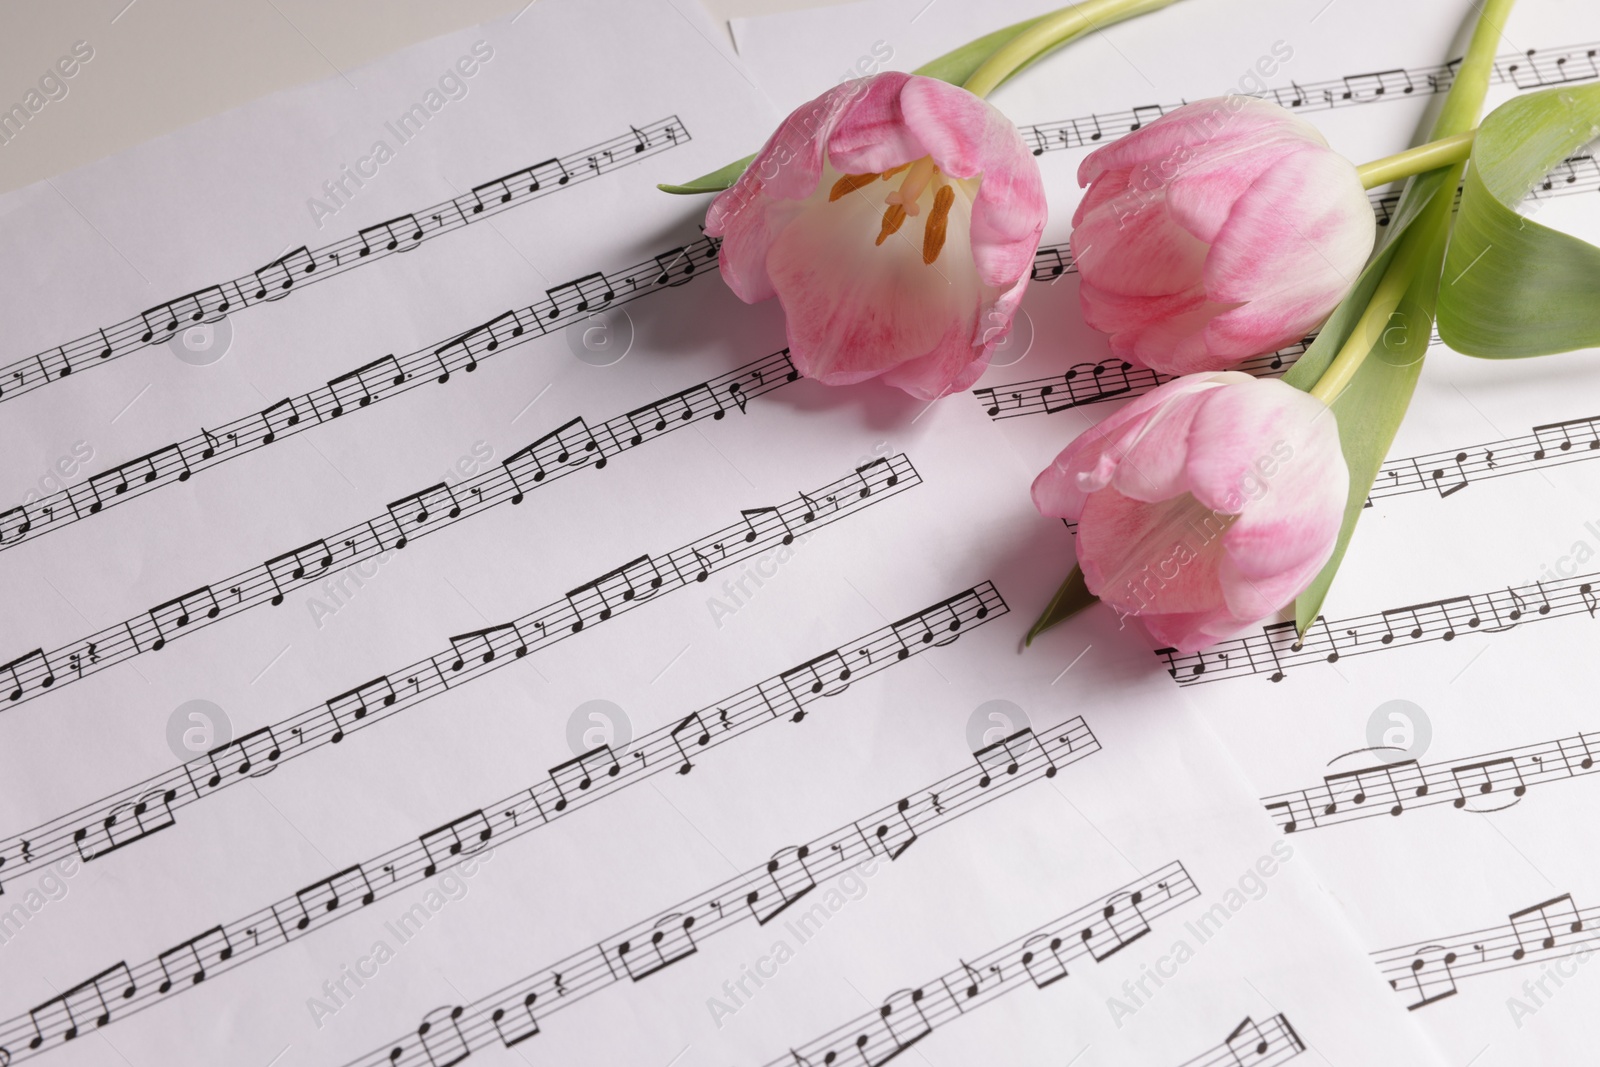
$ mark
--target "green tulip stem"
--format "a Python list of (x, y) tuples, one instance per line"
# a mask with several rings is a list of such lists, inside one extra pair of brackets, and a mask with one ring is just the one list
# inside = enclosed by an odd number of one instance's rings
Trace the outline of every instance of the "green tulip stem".
[(1364, 187), (1370, 189), (1445, 166), (1464, 161), (1469, 157), (1476, 134), (1476, 129), (1435, 141), (1389, 156), (1360, 165), (1357, 170)]
[(985, 97), (1015, 72), (1045, 53), (1086, 33), (1114, 23), (1168, 6), (1173, 0), (1085, 0), (1044, 17), (995, 52), (967, 79), (963, 87), (980, 97)]

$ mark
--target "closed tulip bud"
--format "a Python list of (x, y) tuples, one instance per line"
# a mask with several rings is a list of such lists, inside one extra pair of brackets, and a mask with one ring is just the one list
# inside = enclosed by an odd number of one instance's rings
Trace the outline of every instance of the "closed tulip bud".
[(1080, 301), (1086, 322), (1108, 335), (1115, 355), (1172, 375), (1223, 369), (1301, 340), (1330, 314), (1360, 273), (1375, 241), (1375, 219), (1356, 167), (1329, 147), (1316, 128), (1273, 103), (1237, 95), (1188, 104), (1088, 156), (1079, 167), (1079, 183), (1088, 189), (1073, 218), (1071, 246), (1080, 277)]
[(1224, 372), (1185, 376), (1156, 388), (1077, 437), (1033, 483), (1033, 500), (1042, 514), (1077, 521), (1077, 555), (1087, 588), (1121, 614), (1139, 616), (1156, 639), (1183, 652), (1197, 651), (1277, 613), (1310, 584), (1334, 551), (1350, 484), (1334, 416), (1319, 400), (1280, 381)]

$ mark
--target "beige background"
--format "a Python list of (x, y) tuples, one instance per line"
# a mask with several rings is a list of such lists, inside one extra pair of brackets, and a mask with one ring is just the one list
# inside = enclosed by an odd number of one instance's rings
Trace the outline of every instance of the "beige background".
[[(95, 57), (67, 82), (68, 95), (52, 102), (18, 137), (0, 147), (0, 192), (28, 185), (282, 88), (333, 76), (413, 43), (490, 19), (519, 14), (529, 0), (131, 0), (10, 0), (0, 4), (0, 108), (17, 103), (76, 41), (88, 41)], [(717, 20), (819, 4), (824, 0), (670, 0), (677, 4), (701, 3)]]

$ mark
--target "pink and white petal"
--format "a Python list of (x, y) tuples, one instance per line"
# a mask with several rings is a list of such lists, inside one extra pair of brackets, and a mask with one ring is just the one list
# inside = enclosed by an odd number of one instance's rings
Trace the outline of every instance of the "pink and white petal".
[(1108, 334), (1142, 330), (1172, 316), (1183, 314), (1202, 304), (1205, 299), (1204, 287), (1198, 284), (1183, 292), (1157, 296), (1132, 296), (1105, 289), (1080, 276), (1079, 283), (1079, 302), (1086, 324), (1094, 329)]
[(1291, 603), (1316, 577), (1331, 552), (1332, 544), (1330, 540), (1327, 553), (1307, 559), (1292, 568), (1266, 575), (1254, 576), (1245, 573), (1231, 554), (1226, 555), (1219, 571), (1220, 587), (1228, 612), (1247, 623), (1261, 620), (1274, 615)]
[(1206, 302), (1195, 306), (1183, 313), (1170, 316), (1130, 334), (1132, 357), (1138, 363), (1165, 374), (1179, 375), (1226, 370), (1237, 364), (1240, 359), (1213, 351), (1207, 342), (1206, 327), (1213, 318), (1226, 310), (1227, 306)]
[(772, 245), (778, 234), (806, 209), (803, 201), (762, 199), (758, 198), (725, 214), (716, 233), (708, 224), (706, 233), (724, 238), (717, 263), (722, 277), (737, 297), (746, 303), (758, 303), (776, 295), (767, 268), (767, 261)]
[(1209, 506), (1241, 516), (1226, 533), (1223, 545), (1243, 576), (1263, 583), (1275, 575), (1325, 563), (1339, 530), (1348, 494), (1349, 480), (1334, 417), (1320, 401), (1277, 380), (1263, 379), (1211, 394), (1194, 423), (1189, 471), (1195, 495)]
[(1125, 497), (1152, 504), (1188, 494), (1189, 489), (1187, 468), (1193, 422), (1210, 394), (1223, 386), (1209, 382), (1203, 382), (1192, 391), (1174, 397), (1155, 411), (1138, 428), (1122, 434), (1114, 447), (1118, 456), (1110, 487)]
[(953, 336), (969, 351), (976, 312), (986, 298), (967, 251), (965, 224), (958, 214), (951, 213), (944, 251), (933, 265), (924, 264), (915, 219), (877, 246), (886, 189), (883, 183), (832, 203), (818, 197), (802, 216), (776, 236), (766, 265), (784, 309), (792, 359), (805, 375), (841, 385), (875, 376), (901, 363), (939, 350)]
[(1118, 215), (1115, 201), (1090, 212), (1072, 232), (1071, 245), (1079, 275), (1101, 289), (1132, 296), (1164, 296), (1188, 292), (1204, 275), (1208, 246), (1185, 231), (1169, 216), (1158, 196), (1137, 210)]
[(1259, 299), (1293, 309), (1303, 301), (1319, 302), (1352, 286), (1372, 249), (1376, 226), (1371, 209), (1353, 164), (1329, 150), (1309, 146), (1285, 157), (1257, 180), (1238, 203), (1213, 244), (1205, 265), (1206, 288), (1212, 299), (1236, 304)]
[(1077, 555), (1088, 589), (1117, 610), (1129, 614), (1203, 612), (1214, 610), (1222, 601), (1217, 571), (1224, 556), (1214, 537), (1206, 544), (1189, 521), (1198, 510), (1191, 498), (1183, 497), (1152, 504), (1130, 499), (1112, 489), (1103, 489), (1088, 496), (1077, 533)]
[(900, 94), (904, 120), (943, 174), (958, 179), (980, 179), (971, 214), (971, 249), (981, 279), (989, 286), (1004, 288), (1028, 274), (1047, 216), (1047, 204), (1038, 164), (1014, 125), (995, 107), (963, 89), (935, 79), (912, 76)]
[(1174, 220), (1197, 238), (1208, 243), (1214, 242), (1238, 202), (1263, 174), (1305, 143), (1297, 139), (1279, 139), (1269, 143), (1239, 145), (1206, 157), (1184, 168), (1166, 184), (1166, 204)]
[(1129, 188), (1129, 172), (1125, 170), (1114, 170), (1105, 173), (1088, 187), (1087, 191), (1075, 209), (1071, 222), (1071, 227), (1076, 227), (1088, 212), (1115, 199)]
[(1197, 652), (1221, 640), (1234, 636), (1250, 625), (1252, 620), (1238, 618), (1224, 605), (1208, 611), (1141, 615), (1140, 619), (1156, 642), (1184, 654)]
[(746, 303), (757, 303), (775, 294), (765, 266), (772, 241), (799, 213), (805, 200), (815, 193), (826, 166), (824, 151), (828, 136), (857, 95), (871, 90), (860, 81), (839, 85), (797, 109), (782, 122), (736, 182), (714, 199), (706, 215), (706, 234), (724, 238), (718, 265), (727, 284)]
[(829, 162), (842, 173), (880, 173), (929, 154), (929, 147), (922, 142), (918, 131), (909, 124), (904, 111), (903, 96), (908, 86), (918, 79), (902, 72), (892, 71), (850, 83), (858, 88), (828, 131), (824, 141)]
[(975, 311), (968, 322), (951, 321), (950, 328), (931, 351), (898, 364), (883, 373), (882, 379), (884, 383), (901, 389), (917, 398), (930, 401), (968, 387), (980, 377), (987, 365), (988, 351), (971, 343), (973, 324), (978, 317)]

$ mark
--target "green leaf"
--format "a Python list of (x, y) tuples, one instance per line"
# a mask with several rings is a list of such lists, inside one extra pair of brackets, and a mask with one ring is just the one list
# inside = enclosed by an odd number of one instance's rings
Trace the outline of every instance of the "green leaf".
[[(1316, 619), (1366, 505), (1373, 484), (1407, 410), (1431, 339), (1441, 266), (1450, 225), (1453, 197), (1440, 191), (1455, 186), (1461, 172), (1460, 164), (1414, 178), (1402, 198), (1401, 211), (1406, 211), (1406, 198), (1413, 200), (1404, 231), (1395, 236), (1364, 271), (1352, 293), (1331, 318), (1295, 371), (1308, 359), (1315, 359), (1324, 370), (1335, 354), (1354, 334), (1378, 284), (1389, 271), (1400, 272), (1407, 285), (1393, 314), (1367, 340), (1370, 353), (1343, 392), (1329, 405), (1338, 423), (1341, 446), (1349, 472), (1349, 495), (1339, 535), (1332, 557), (1295, 603), (1297, 628), (1302, 635)], [(1321, 368), (1299, 376), (1293, 384), (1306, 389), (1322, 375)]]
[(1552, 89), (1512, 100), (1494, 111), (1482, 124), (1475, 141), (1455, 230), (1444, 265), (1444, 282), (1439, 300), (1440, 337), (1453, 349), (1468, 355), (1493, 358), (1529, 357), (1600, 345), (1600, 248), (1521, 216), (1514, 207), (1552, 169), (1576, 149), (1600, 135), (1600, 84), (1581, 88)]
[(1073, 570), (1064, 581), (1043, 613), (1030, 629), (1025, 639), (1025, 646), (1030, 646), (1035, 638), (1058, 623), (1078, 613), (1098, 600), (1088, 589), (1080, 567), (1074, 566)]
[(754, 158), (752, 154), (684, 184), (658, 184), (658, 189), (669, 194), (688, 195), (719, 192), (732, 186), (748, 167)]
[[(1044, 17), (1039, 16), (993, 32), (945, 54), (914, 70), (913, 74), (933, 78), (960, 86), (995, 52)], [(748, 167), (753, 158), (753, 154), (683, 184), (659, 184), (658, 189), (671, 194), (688, 195), (719, 192), (732, 186)]]

